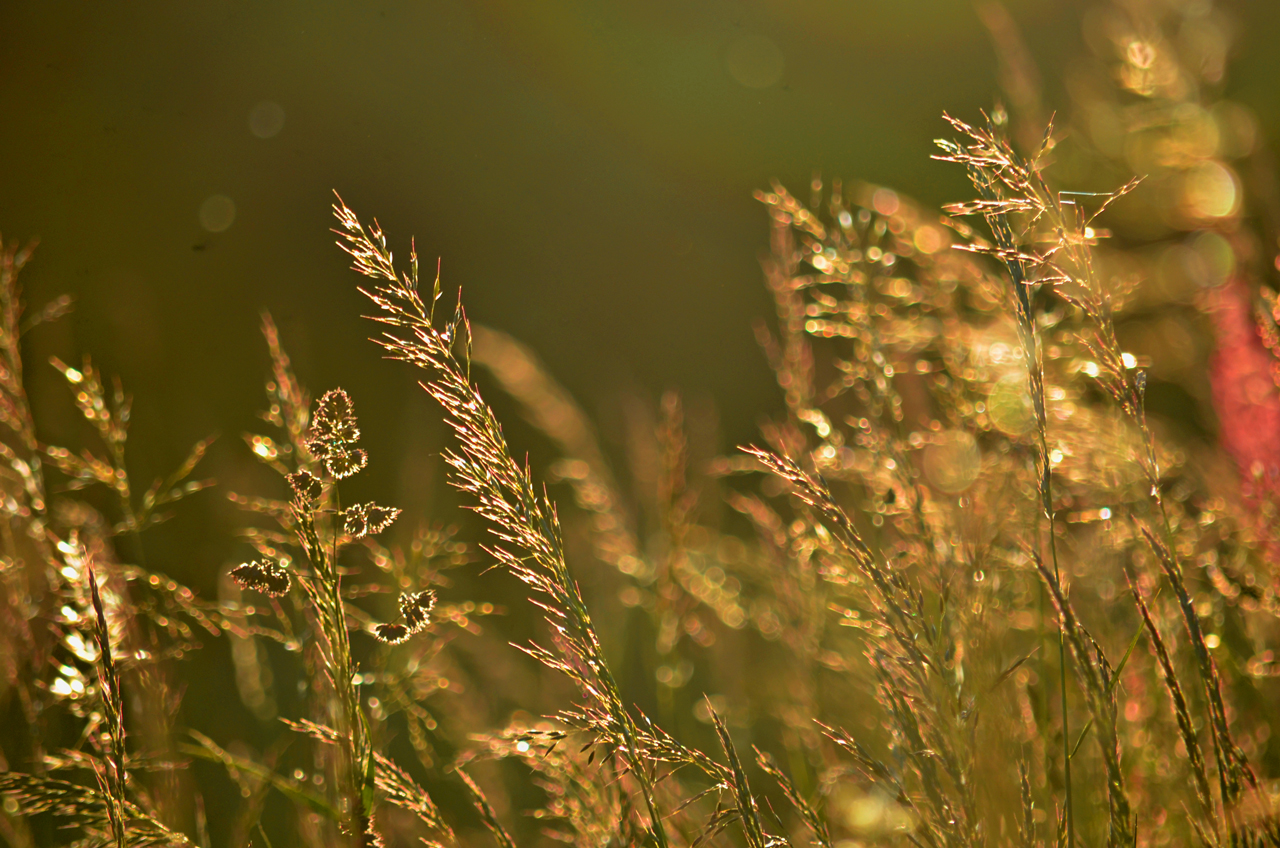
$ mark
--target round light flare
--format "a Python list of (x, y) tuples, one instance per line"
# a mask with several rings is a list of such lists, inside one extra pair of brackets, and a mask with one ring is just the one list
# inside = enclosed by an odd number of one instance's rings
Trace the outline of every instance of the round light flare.
[(215, 233), (226, 231), (233, 223), (236, 216), (236, 208), (234, 203), (228, 196), (217, 194), (209, 197), (201, 204), (198, 215), (201, 226), (207, 231)]
[(250, 132), (256, 137), (262, 139), (269, 139), (279, 134), (283, 128), (285, 120), (285, 112), (279, 104), (271, 101), (261, 101), (252, 108), (249, 114), (249, 124)]
[(886, 216), (890, 216), (896, 213), (900, 209), (901, 203), (899, 197), (894, 191), (884, 188), (880, 188), (875, 191), (873, 195), (873, 206), (879, 214)]
[(915, 821), (908, 810), (883, 793), (874, 790), (866, 794), (851, 792), (837, 798), (837, 810), (845, 825), (852, 833), (865, 837), (885, 836), (896, 833), (908, 833), (914, 830)]
[(1221, 285), (1234, 273), (1236, 261), (1235, 252), (1230, 243), (1219, 232), (1205, 231), (1196, 236), (1191, 243), (1191, 247), (1200, 263), (1197, 269), (1197, 281), (1203, 287), (1213, 287)]
[(1182, 204), (1187, 213), (1198, 219), (1219, 219), (1233, 215), (1239, 207), (1240, 192), (1237, 178), (1227, 166), (1215, 161), (1205, 161), (1191, 169), (1184, 176), (1182, 187)]
[(1004, 376), (993, 385), (989, 393), (987, 403), (987, 414), (993, 426), (1007, 435), (1016, 437), (1025, 433), (1034, 426), (1034, 411), (1027, 384), (1026, 375), (1014, 373)]
[(956, 430), (941, 432), (924, 451), (923, 466), (926, 478), (936, 489), (949, 494), (958, 494), (965, 491), (976, 481), (981, 469), (981, 456), (975, 439), (971, 434)]
[(946, 243), (945, 237), (939, 229), (932, 226), (922, 226), (914, 234), (913, 242), (916, 249), (924, 254), (935, 254), (944, 247)]
[(731, 43), (726, 52), (725, 59), (729, 73), (738, 83), (748, 88), (763, 89), (774, 85), (781, 79), (785, 66), (785, 60), (781, 51), (774, 42), (765, 36), (750, 34), (738, 38)]

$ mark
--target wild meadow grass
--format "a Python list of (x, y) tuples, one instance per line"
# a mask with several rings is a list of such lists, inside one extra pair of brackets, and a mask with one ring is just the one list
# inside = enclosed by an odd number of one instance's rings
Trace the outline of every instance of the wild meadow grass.
[[(475, 521), (459, 522), (350, 498), (348, 480), (371, 464), (395, 462), (363, 446), (355, 398), (339, 387), (313, 395), (296, 374), (271, 316), (262, 319), (270, 361), (262, 432), (245, 436), (246, 449), (280, 478), (269, 492), (223, 494), (245, 511), (243, 560), (226, 568), (216, 600), (178, 584), (141, 556), (146, 530), (211, 483), (195, 477), (208, 442), (140, 494), (128, 476), (130, 399), (91, 366), (54, 362), (98, 444), (78, 451), (42, 443), (25, 391), (22, 335), (68, 308), (64, 300), (25, 316), (17, 277), (31, 252), (7, 243), (0, 252), (0, 531), (0, 834), (10, 845), (281, 845), (866, 846), (1280, 845), (1280, 758), (1270, 740), (1277, 721), (1276, 460), (1280, 420), (1280, 314), (1263, 257), (1271, 256), (1242, 176), (1249, 116), (1218, 97), (1226, 52), (1224, 18), (1198, 4), (1114, 4), (1097, 13), (1093, 74), (1075, 82), (1077, 116), (1043, 114), (1036, 73), (1001, 7), (982, 7), (1000, 53), (1006, 103), (970, 122), (950, 117), (936, 159), (965, 170), (974, 196), (937, 214), (884, 187), (813, 179), (806, 202), (779, 184), (757, 194), (772, 223), (764, 276), (777, 313), (755, 331), (785, 403), (752, 444), (724, 454), (699, 448), (681, 395), (669, 392), (633, 426), (629, 469), (611, 463), (589, 418), (522, 343), (471, 322), (437, 271), (422, 280), (415, 250), (399, 264), (380, 225), (335, 202), (337, 244), (349, 255), (391, 365), (414, 368), (454, 438), (442, 461)], [(185, 656), (195, 650), (230, 652), (238, 699), (259, 724), (258, 745), (181, 725)], [(502, 391), (559, 455), (545, 470), (520, 457), (485, 395)], [(465, 585), (518, 579), (518, 608), (460, 595), (460, 571), (485, 572)], [(1196, 402), (1222, 416), (1216, 433), (1197, 437), (1177, 417)], [(76, 497), (86, 486), (110, 493), (110, 516)]]

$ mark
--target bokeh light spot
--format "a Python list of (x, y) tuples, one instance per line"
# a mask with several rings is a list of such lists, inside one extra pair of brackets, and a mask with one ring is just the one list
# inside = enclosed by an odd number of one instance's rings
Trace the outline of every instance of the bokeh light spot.
[(1212, 116), (1217, 125), (1221, 140), (1221, 151), (1224, 156), (1234, 158), (1246, 156), (1253, 152), (1257, 145), (1258, 131), (1257, 118), (1250, 108), (1230, 101), (1221, 101), (1212, 107)]
[(941, 249), (944, 243), (944, 236), (937, 228), (930, 226), (922, 226), (916, 231), (913, 239), (915, 248), (923, 254), (932, 254)]
[(773, 41), (761, 35), (746, 35), (734, 41), (730, 44), (726, 53), (726, 62), (730, 75), (740, 84), (749, 88), (763, 89), (774, 85), (781, 79), (785, 64), (783, 54)]
[(1148, 42), (1134, 39), (1128, 46), (1126, 58), (1135, 68), (1148, 69), (1155, 63), (1156, 51), (1153, 45)]
[(898, 210), (900, 206), (900, 201), (896, 193), (890, 189), (880, 188), (875, 191), (873, 197), (873, 205), (878, 213), (885, 216), (889, 216), (895, 214)]
[(205, 200), (201, 205), (199, 211), (199, 219), (202, 227), (209, 232), (222, 232), (229, 228), (234, 221), (236, 213), (235, 203), (226, 195), (213, 195)]
[(1189, 213), (1198, 218), (1221, 218), (1233, 214), (1238, 206), (1239, 193), (1235, 176), (1227, 166), (1215, 161), (1206, 161), (1191, 169), (1185, 176), (1183, 186), (1183, 203)]
[(1034, 411), (1028, 389), (1028, 382), (1025, 374), (1014, 373), (1007, 375), (996, 382), (988, 395), (987, 408), (989, 418), (995, 427), (1010, 436), (1016, 436), (1027, 432), (1034, 422)]
[(957, 494), (970, 487), (977, 478), (981, 464), (981, 457), (974, 436), (964, 431), (953, 430), (940, 433), (934, 442), (925, 449), (923, 460), (924, 471), (930, 483), (944, 493)]
[(1235, 252), (1230, 243), (1219, 232), (1205, 231), (1196, 236), (1191, 243), (1191, 248), (1202, 263), (1201, 274), (1198, 280), (1202, 286), (1210, 287), (1223, 284), (1235, 270)]
[(285, 114), (283, 108), (277, 103), (270, 101), (262, 101), (255, 105), (249, 113), (249, 125), (251, 133), (258, 138), (267, 139), (275, 136), (284, 128)]

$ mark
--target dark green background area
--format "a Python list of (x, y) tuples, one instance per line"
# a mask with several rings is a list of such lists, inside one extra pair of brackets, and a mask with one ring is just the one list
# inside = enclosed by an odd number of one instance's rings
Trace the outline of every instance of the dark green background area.
[[(971, 118), (996, 96), (994, 53), (970, 3), (945, 0), (790, 2), (265, 2), (46, 2), (0, 4), (0, 231), (10, 238), (40, 235), (43, 244), (24, 279), (33, 304), (69, 291), (78, 298), (75, 314), (33, 334), (27, 349), (33, 400), (48, 441), (76, 445), (86, 439), (46, 358), (53, 353), (73, 363), (87, 351), (136, 396), (134, 470), (143, 483), (177, 463), (195, 438), (222, 433), (207, 470), (233, 490), (278, 485), (255, 472), (238, 434), (253, 426), (267, 361), (257, 326), (260, 309), (272, 310), (302, 376), (316, 393), (340, 384), (354, 396), (372, 450), (372, 466), (354, 487), (409, 508), (414, 521), (428, 516), (442, 474), (440, 425), (404, 367), (380, 363), (353, 276), (328, 234), (331, 188), (363, 216), (379, 216), (402, 255), (412, 234), (427, 265), (441, 256), (447, 285), (463, 285), (471, 317), (528, 342), (617, 442), (617, 397), (676, 388), (718, 409), (725, 447), (752, 438), (761, 415), (780, 409), (780, 399), (752, 336), (751, 322), (770, 313), (757, 260), (767, 241), (766, 215), (750, 194), (776, 176), (802, 193), (813, 172), (884, 182), (933, 205), (968, 194), (958, 169), (928, 160), (944, 109)], [(1278, 4), (1258, 2), (1230, 7), (1242, 27), (1228, 92), (1254, 107), (1271, 138), (1277, 137)], [(234, 516), (216, 494), (205, 493), (206, 507), (223, 512), (226, 522), (185, 519), (158, 539), (155, 564), (201, 587), (238, 551), (229, 536)], [(1029, 0), (1010, 4), (1060, 104), (1059, 73), (1081, 51), (1080, 3)], [(762, 90), (744, 87), (727, 70), (726, 51), (748, 34), (771, 38), (786, 62), (779, 82)], [(236, 222), (220, 234), (202, 230), (197, 210), (214, 193), (234, 199)], [(266, 99), (284, 107), (284, 130), (268, 140), (250, 134), (249, 110)], [(517, 431), (516, 449), (538, 448)]]

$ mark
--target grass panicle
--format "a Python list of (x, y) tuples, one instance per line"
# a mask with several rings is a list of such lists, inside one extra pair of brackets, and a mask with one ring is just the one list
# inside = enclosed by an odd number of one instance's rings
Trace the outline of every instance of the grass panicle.
[(577, 584), (567, 570), (558, 518), (549, 500), (535, 489), (529, 470), (512, 459), (499, 423), (469, 378), (470, 329), (460, 303), (452, 320), (439, 330), (432, 321), (441, 286), (437, 275), (429, 306), (418, 293), (417, 256), (411, 253), (411, 271), (402, 276), (395, 268), (383, 234), (376, 224), (368, 232), (341, 200), (334, 208), (344, 249), (353, 257), (355, 269), (376, 282), (363, 291), (382, 312), (375, 318), (393, 328), (380, 341), (392, 355), (428, 370), (434, 378), (423, 386), (444, 409), (446, 419), (461, 443), (461, 452), (446, 456), (455, 473), (454, 485), (477, 498), (476, 511), (492, 525), (499, 541), (515, 547), (491, 546), (490, 553), (542, 599), (540, 603), (557, 634), (558, 652), (532, 645), (525, 649), (533, 656), (576, 681), (586, 701), (578, 717), (615, 748), (640, 788), (648, 818), (647, 830), (655, 845), (666, 847), (668, 839), (658, 810), (650, 768), (641, 752), (640, 733), (610, 671)]

